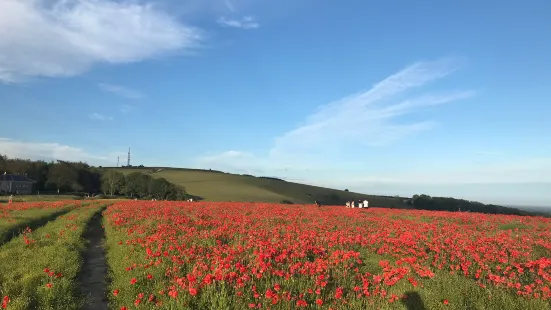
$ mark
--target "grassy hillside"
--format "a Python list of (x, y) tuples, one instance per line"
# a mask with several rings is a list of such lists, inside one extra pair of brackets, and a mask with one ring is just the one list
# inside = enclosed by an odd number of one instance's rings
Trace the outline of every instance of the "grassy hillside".
[(401, 198), (375, 196), (295, 183), (259, 177), (232, 174), (215, 171), (172, 168), (111, 168), (126, 174), (137, 171), (149, 174), (154, 177), (162, 177), (171, 182), (185, 187), (188, 193), (198, 196), (207, 201), (232, 201), (279, 202), (283, 200), (288, 200), (294, 203), (313, 203), (316, 199), (325, 204), (343, 204), (348, 200), (368, 199), (371, 206), (402, 208), (408, 208)]

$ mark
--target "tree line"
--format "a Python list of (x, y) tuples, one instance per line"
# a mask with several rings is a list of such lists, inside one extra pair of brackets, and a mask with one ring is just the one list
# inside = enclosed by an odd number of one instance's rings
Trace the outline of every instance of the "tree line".
[(520, 215), (544, 215), (542, 214), (537, 214), (514, 208), (490, 204), (484, 204), (479, 202), (445, 197), (432, 197), (428, 195), (423, 194), (419, 195), (414, 195), (411, 199), (407, 200), (407, 203), (416, 209), (425, 210), (441, 211), (462, 212), (473, 212), (491, 214)]
[(56, 161), (47, 162), (42, 160), (35, 160), (12, 158), (0, 155), (0, 173), (24, 175), (34, 181), (33, 188), (34, 192), (98, 194), (113, 196), (121, 195), (143, 199), (176, 200), (183, 200), (187, 198), (185, 188), (172, 183), (163, 178), (154, 178), (148, 174), (140, 172), (135, 172), (125, 175), (115, 170), (98, 167), (94, 167), (82, 162)]

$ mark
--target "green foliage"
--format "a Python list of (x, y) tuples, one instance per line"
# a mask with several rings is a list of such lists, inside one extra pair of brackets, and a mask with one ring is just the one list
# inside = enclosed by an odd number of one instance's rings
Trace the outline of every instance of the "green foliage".
[(125, 176), (125, 184), (122, 190), (127, 196), (145, 199), (150, 199), (154, 198), (160, 200), (183, 200), (187, 198), (187, 195), (184, 188), (171, 183), (163, 178), (153, 178), (148, 174), (140, 172), (133, 172)]
[(139, 172), (134, 172), (126, 175), (126, 183), (124, 189), (124, 193), (128, 196), (141, 198), (145, 198), (149, 196), (149, 184), (152, 179), (152, 177), (147, 174)]
[(102, 192), (107, 194), (111, 196), (121, 193), (125, 185), (125, 178), (123, 174), (114, 170), (107, 170), (102, 174), (101, 179), (101, 188)]
[(292, 201), (288, 200), (281, 200), (280, 203), (283, 204), (294, 204)]
[(63, 163), (51, 166), (48, 172), (48, 179), (46, 185), (51, 188), (59, 190), (68, 191), (73, 190), (78, 191), (82, 190), (82, 186), (78, 182), (78, 173), (70, 165)]
[(6, 172), (12, 174), (16, 174), (25, 175), (34, 181), (34, 191), (39, 191), (43, 193), (51, 191), (63, 193), (70, 192), (85, 192), (90, 193), (97, 192), (100, 187), (100, 175), (98, 171), (85, 163), (79, 162), (56, 161), (58, 162), (33, 161), (24, 159), (15, 159), (0, 155), (0, 169), (1, 173)]
[(185, 200), (188, 196), (183, 187), (172, 183), (163, 178), (153, 178), (142, 169), (125, 175), (119, 171), (112, 169), (95, 168), (85, 163), (61, 161), (48, 163), (43, 161), (35, 161), (19, 159), (11, 159), (0, 155), (0, 169), (6, 172), (14, 174), (25, 174), (35, 182), (34, 190), (44, 194), (48, 192), (63, 193), (80, 193), (83, 197), (89, 193), (103, 193), (107, 196), (126, 195), (132, 197), (147, 199), (153, 198), (163, 200)]
[(443, 197), (433, 197), (423, 194), (421, 195), (414, 195), (411, 200), (415, 209), (458, 212), (458, 211), (465, 212), (473, 212), (491, 214), (523, 215), (530, 215), (528, 212), (513, 208), (489, 204), (484, 204), (479, 202)]

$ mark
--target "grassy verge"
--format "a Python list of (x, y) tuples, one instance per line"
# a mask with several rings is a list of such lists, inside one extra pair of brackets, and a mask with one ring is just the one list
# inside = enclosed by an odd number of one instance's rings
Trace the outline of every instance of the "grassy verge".
[(0, 210), (0, 245), (1, 245), (10, 240), (28, 227), (34, 229), (41, 226), (60, 215), (66, 213), (73, 207), (75, 207), (74, 203), (66, 202), (61, 203), (15, 204), (8, 206), (3, 206)]
[(2, 302), (10, 309), (77, 309), (82, 303), (77, 283), (77, 274), (82, 265), (82, 253), (86, 248), (86, 240), (82, 238), (88, 223), (95, 213), (99, 212), (104, 207), (97, 204), (77, 208), (40, 228), (35, 231), (28, 231), (0, 247), (0, 294), (3, 298)]

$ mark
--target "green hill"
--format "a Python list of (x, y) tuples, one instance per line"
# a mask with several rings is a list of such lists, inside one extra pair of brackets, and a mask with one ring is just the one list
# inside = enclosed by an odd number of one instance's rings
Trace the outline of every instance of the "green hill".
[(270, 178), (231, 174), (218, 171), (175, 168), (149, 167), (143, 168), (133, 167), (131, 168), (107, 168), (117, 170), (125, 174), (136, 172), (148, 173), (153, 177), (162, 177), (173, 183), (183, 186), (188, 193), (206, 201), (236, 201), (269, 202), (277, 203), (285, 200), (301, 204), (312, 203), (317, 199), (323, 204), (335, 204), (342, 205), (348, 200), (359, 200), (367, 199), (371, 206), (375, 206), (391, 208), (411, 208), (404, 202), (405, 198), (368, 195), (296, 183)]

